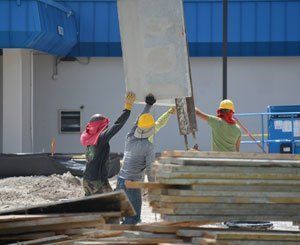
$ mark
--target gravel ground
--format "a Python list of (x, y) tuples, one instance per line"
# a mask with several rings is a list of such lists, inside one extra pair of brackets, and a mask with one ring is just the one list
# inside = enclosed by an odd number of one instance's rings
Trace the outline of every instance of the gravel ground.
[[(82, 179), (74, 176), (68, 172), (62, 175), (57, 175), (55, 174), (48, 177), (44, 176), (15, 177), (0, 179), (0, 211), (4, 211), (9, 209), (25, 207), (40, 204), (44, 204), (67, 199), (75, 199), (85, 196), (82, 187)], [(144, 200), (142, 209), (143, 215), (143, 222), (148, 223), (158, 221), (158, 214), (156, 219), (149, 206), (146, 196), (144, 195)], [(116, 177), (110, 180), (112, 188), (116, 188)]]
[[(82, 187), (82, 179), (74, 176), (68, 172), (62, 175), (57, 175), (55, 174), (48, 177), (44, 176), (16, 177), (0, 179), (0, 211), (3, 211), (14, 208), (19, 208), (33, 205), (50, 203), (56, 201), (68, 199), (75, 199), (85, 196)], [(159, 214), (154, 214), (151, 209), (147, 200), (147, 195), (143, 194), (142, 219), (142, 223), (148, 223), (161, 221)], [(299, 230), (297, 226), (293, 226), (291, 222), (274, 222), (274, 229), (278, 229)], [(116, 177), (110, 180), (112, 188), (116, 188)], [(218, 228), (223, 224), (217, 224)]]

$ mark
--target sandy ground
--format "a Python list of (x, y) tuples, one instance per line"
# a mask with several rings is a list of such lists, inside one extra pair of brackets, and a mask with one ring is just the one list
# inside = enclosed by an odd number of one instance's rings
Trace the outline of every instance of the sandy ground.
[[(68, 173), (61, 175), (53, 175), (48, 177), (42, 176), (18, 177), (0, 179), (0, 211), (16, 208), (19, 208), (33, 205), (49, 203), (56, 201), (68, 199), (73, 199), (83, 197), (84, 193), (81, 185), (83, 180)], [(161, 215), (153, 213), (151, 208), (147, 200), (147, 195), (143, 194), (142, 218), (142, 222), (147, 223), (161, 221), (160, 216)], [(299, 230), (297, 226), (293, 226), (291, 222), (274, 222), (274, 228), (278, 229)], [(110, 179), (111, 188), (116, 188), (116, 178)]]
[[(53, 175), (48, 177), (44, 176), (16, 177), (0, 179), (0, 211), (4, 211), (9, 209), (18, 208), (40, 204), (50, 203), (56, 201), (68, 199), (75, 199), (85, 196), (81, 185), (82, 183), (82, 179), (74, 176), (68, 172), (62, 175)], [(158, 221), (159, 215), (153, 214), (149, 205), (145, 194), (142, 208), (143, 218), (143, 222), (148, 223)], [(116, 188), (116, 177), (110, 180), (112, 188)]]

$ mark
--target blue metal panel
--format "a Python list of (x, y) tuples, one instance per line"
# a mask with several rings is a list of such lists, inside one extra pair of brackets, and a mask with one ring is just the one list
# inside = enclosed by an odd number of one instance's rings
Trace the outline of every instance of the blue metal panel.
[[(229, 56), (273, 56), (278, 55), (283, 56), (300, 55), (300, 1), (296, 0), (229, 0), (229, 21), (228, 52)], [(121, 56), (121, 49), (118, 25), (116, 4), (116, 0), (57, 0), (63, 3), (69, 8), (75, 11), (80, 33), (79, 42), (69, 55), (78, 56)], [(184, 6), (187, 34), (189, 45), (190, 56), (222, 56), (222, 0), (184, 0)]]
[(70, 15), (70, 11), (60, 4), (49, 0), (22, 0), (18, 1), (14, 0), (5, 0), (0, 2), (0, 48), (29, 48), (57, 55), (67, 55), (76, 43), (77, 41), (77, 33), (75, 23), (75, 16)]
[(297, 113), (293, 114), (283, 114), (285, 113), (300, 112), (300, 105), (292, 105), (288, 106), (268, 106), (268, 112), (275, 113), (280, 113), (282, 114), (269, 116), (268, 125), (268, 140), (272, 142), (269, 143), (269, 153), (280, 153), (282, 144), (289, 144), (292, 149), (292, 153), (300, 154), (300, 139), (299, 130), (300, 118), (300, 114)]
[[(16, 47), (33, 40), (42, 32), (51, 36), (39, 42), (38, 48), (50, 53), (65, 54), (69, 46), (74, 45), (74, 15), (71, 20), (55, 12), (55, 8), (63, 12), (71, 9), (75, 14), (76, 27), (79, 34), (77, 43), (69, 55), (74, 56), (121, 56), (121, 48), (118, 23), (116, 0), (58, 0), (54, 2), (50, 0), (20, 0), (21, 5), (16, 8), (17, 0), (5, 0), (0, 2), (0, 47)], [(228, 49), (229, 56), (300, 56), (300, 0), (229, 0)], [(222, 0), (184, 0), (184, 7), (190, 56), (222, 56)], [(59, 23), (64, 23), (65, 34), (71, 34), (67, 37), (58, 37), (54, 27)], [(66, 44), (60, 43), (62, 48), (50, 48), (46, 45), (56, 44), (66, 39)], [(46, 7), (45, 3), (52, 7)], [(42, 12), (42, 16), (36, 12)]]
[(75, 13), (77, 24), (77, 28), (79, 32), (79, 41), (73, 49), (69, 56), (120, 56), (122, 55), (120, 39), (117, 9), (116, 1), (94, 1), (90, 0), (84, 1), (69, 1), (65, 0), (61, 2), (67, 7), (73, 10)]

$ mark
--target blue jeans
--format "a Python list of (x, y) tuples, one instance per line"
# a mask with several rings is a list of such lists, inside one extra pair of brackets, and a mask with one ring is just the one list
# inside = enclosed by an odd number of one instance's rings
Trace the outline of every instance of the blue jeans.
[(116, 190), (124, 190), (128, 198), (135, 210), (136, 214), (135, 216), (131, 216), (125, 217), (125, 219), (122, 224), (136, 224), (142, 220), (140, 220), (141, 214), (142, 198), (140, 189), (126, 189), (125, 182), (125, 180), (119, 177), (118, 178)]

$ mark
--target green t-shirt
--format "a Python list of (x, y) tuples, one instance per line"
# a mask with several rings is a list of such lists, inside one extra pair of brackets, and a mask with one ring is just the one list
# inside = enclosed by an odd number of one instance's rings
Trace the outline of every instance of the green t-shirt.
[(212, 150), (215, 151), (235, 152), (236, 150), (236, 145), (237, 141), (241, 136), (241, 132), (240, 127), (236, 124), (229, 124), (225, 121), (220, 118), (213, 116), (209, 116), (208, 118), (208, 122), (209, 126), (212, 128)]

